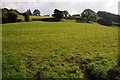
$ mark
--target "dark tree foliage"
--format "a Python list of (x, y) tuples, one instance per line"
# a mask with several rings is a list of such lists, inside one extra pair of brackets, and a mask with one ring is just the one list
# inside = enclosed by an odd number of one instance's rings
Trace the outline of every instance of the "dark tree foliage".
[(99, 18), (97, 21), (99, 24), (108, 26), (112, 26), (112, 21), (104, 18)]
[(15, 13), (19, 14), (21, 13), (17, 10), (15, 9), (11, 9), (9, 11), (15, 12)]
[(40, 11), (37, 9), (36, 8), (33, 12), (33, 15), (38, 16), (40, 16)]
[(70, 13), (66, 10), (64, 10), (63, 13), (64, 18), (67, 18), (69, 14)]
[(29, 14), (30, 13), (25, 12), (24, 14), (23, 12), (24, 19), (27, 23), (28, 22), (30, 21)]
[(80, 14), (74, 14), (71, 16), (78, 17), (79, 16), (80, 18)]
[(12, 11), (11, 10), (8, 14), (8, 21), (11, 22), (16, 22), (17, 20), (18, 14)]
[(56, 10), (55, 8), (54, 13), (52, 16), (54, 17), (55, 21), (60, 21), (63, 17), (63, 12), (57, 9)]
[(99, 17), (103, 18), (107, 20), (112, 20), (110, 21), (115, 22), (120, 23), (120, 15), (116, 15), (108, 12), (102, 11), (98, 11), (97, 13), (98, 17)]
[(29, 15), (32, 15), (32, 13), (30, 9), (28, 9), (27, 12)]
[(9, 10), (7, 8), (3, 8), (2, 10), (1, 8), (2, 14), (2, 23), (7, 23), (8, 21), (8, 14)]
[(86, 20), (87, 24), (89, 21), (94, 21), (94, 22), (97, 20), (97, 16), (95, 12), (93, 10), (89, 9), (86, 9), (81, 13), (81, 17)]
[(11, 9), (10, 10), (6, 8), (3, 8), (2, 11), (2, 23), (17, 22), (18, 13), (17, 10), (13, 9), (15, 10)]

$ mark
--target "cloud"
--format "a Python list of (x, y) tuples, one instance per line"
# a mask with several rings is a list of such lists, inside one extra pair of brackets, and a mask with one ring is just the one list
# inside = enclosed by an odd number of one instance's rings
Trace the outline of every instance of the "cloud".
[[(39, 9), (41, 12), (41, 14), (49, 14), (49, 15), (53, 13), (53, 10), (57, 8), (57, 9), (64, 10), (69, 10), (67, 11), (71, 14), (80, 14), (84, 9), (89, 8), (90, 8), (97, 12), (98, 11), (105, 11), (117, 14), (118, 12), (118, 8), (117, 3), (118, 5), (118, 0), (116, 0), (113, 2), (112, 0), (108, 0), (102, 1), (104, 0), (99, 1), (95, 0), (97, 1), (93, 0), (90, 1), (86, 0), (75, 0), (67, 2), (67, 0), (65, 2), (61, 0), (62, 1), (58, 0), (54, 1), (55, 0), (50, 1), (46, 0), (42, 1), (44, 0), (38, 1), (40, 0), (34, 0), (34, 2), (31, 2), (32, 0), (28, 2), (28, 0), (25, 1), (27, 2), (7, 2), (8, 0), (4, 0), (4, 2), (2, 2), (2, 7), (13, 8), (19, 10), (20, 12), (24, 12), (28, 9), (31, 9), (33, 11), (35, 9)], [(23, 0), (19, 0), (21, 1)], [(9, 0), (10, 1), (12, 0)]]
[[(113, 2), (113, 0), (4, 0), (1, 2)], [(114, 0), (114, 2), (116, 1), (120, 1), (118, 0)]]

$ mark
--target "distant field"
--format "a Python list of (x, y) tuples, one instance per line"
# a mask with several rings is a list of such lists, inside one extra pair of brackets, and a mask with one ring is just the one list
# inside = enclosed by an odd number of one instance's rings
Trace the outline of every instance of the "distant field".
[[(51, 16), (30, 16), (30, 20), (40, 18), (51, 18)], [(18, 15), (18, 19), (24, 20), (24, 17), (22, 15)]]
[(2, 67), (3, 71), (3, 77), (7, 77), (11, 78), (16, 77), (30, 78), (37, 74), (36, 73), (40, 72), (40, 77), (44, 78), (48, 77), (57, 78), (82, 78), (87, 75), (84, 72), (84, 68), (89, 67), (94, 69), (94, 70), (103, 72), (102, 75), (106, 76), (109, 69), (116, 65), (117, 56), (118, 50), (118, 28), (116, 27), (108, 27), (93, 23), (93, 24), (80, 23), (70, 22), (26, 22), (22, 23), (17, 23), (3, 24), (2, 38), (3, 38), (2, 44), (3, 44), (2, 48), (4, 49), (2, 51), (3, 61)]

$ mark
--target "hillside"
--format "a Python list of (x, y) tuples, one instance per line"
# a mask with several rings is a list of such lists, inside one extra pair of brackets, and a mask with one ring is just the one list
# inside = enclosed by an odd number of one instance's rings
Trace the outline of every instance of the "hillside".
[[(82, 78), (90, 76), (92, 77), (96, 77), (106, 78), (107, 74), (107, 71), (116, 65), (117, 61), (118, 49), (118, 28), (116, 27), (109, 27), (100, 25), (95, 23), (91, 24), (81, 23), (77, 23), (69, 21), (67, 22), (40, 22), (35, 21), (37, 22), (33, 22), (15, 23), (3, 24), (2, 39), (3, 37), (2, 45), (3, 43), (2, 49), (3, 47), (2, 56), (2, 62), (3, 78), (11, 78), (15, 77), (26, 78), (31, 78), (37, 74), (38, 72), (40, 77), (45, 78), (51, 78), (49, 77), (56, 78)], [(85, 73), (87, 72), (88, 74)]]

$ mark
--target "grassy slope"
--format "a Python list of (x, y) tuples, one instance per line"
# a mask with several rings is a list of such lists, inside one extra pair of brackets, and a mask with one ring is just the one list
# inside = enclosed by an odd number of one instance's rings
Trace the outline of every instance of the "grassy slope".
[[(41, 18), (52, 18), (49, 16), (30, 16), (30, 20), (39, 18), (43, 19)], [(24, 16), (20, 15), (18, 15), (18, 19), (24, 20)]]
[[(103, 26), (96, 24), (76, 23), (72, 22), (51, 22), (53, 23), (47, 22), (27, 22), (25, 23), (21, 23), (3, 24), (3, 55), (3, 77), (32, 77), (35, 73), (36, 75), (37, 71), (44, 70), (40, 73), (42, 73), (41, 77), (77, 77), (82, 78), (84, 75), (79, 67), (79, 62), (81, 58), (83, 59), (88, 58), (92, 59), (96, 57), (97, 56), (103, 57), (106, 59), (102, 59), (97, 62), (90, 63), (92, 64), (96, 64), (97, 69), (98, 69), (105, 72), (115, 65), (116, 63), (118, 48), (117, 44), (118, 38), (118, 32), (116, 27), (109, 27)], [(98, 64), (103, 61), (104, 61), (105, 65)]]

